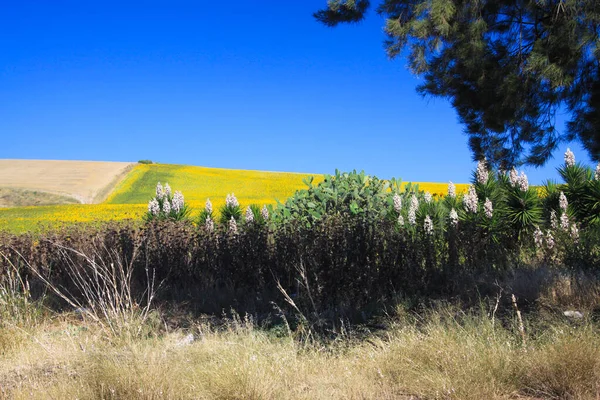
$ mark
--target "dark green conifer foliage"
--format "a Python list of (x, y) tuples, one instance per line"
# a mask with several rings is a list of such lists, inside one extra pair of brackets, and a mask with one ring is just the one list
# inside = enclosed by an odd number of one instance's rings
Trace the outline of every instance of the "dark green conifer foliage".
[[(543, 165), (561, 142), (575, 139), (580, 141), (594, 160), (600, 161), (600, 1), (593, 0), (382, 0), (376, 11), (386, 18), (386, 51), (390, 58), (406, 53), (411, 71), (423, 77), (425, 82), (417, 88), (419, 93), (450, 99), (469, 137), (469, 145), (476, 160), (486, 157), (490, 164), (506, 169), (519, 164)], [(326, 8), (313, 14), (316, 19), (327, 26), (360, 21), (368, 10), (371, 2), (364, 0), (329, 0)], [(571, 115), (566, 132), (555, 129), (555, 115), (565, 110)]]

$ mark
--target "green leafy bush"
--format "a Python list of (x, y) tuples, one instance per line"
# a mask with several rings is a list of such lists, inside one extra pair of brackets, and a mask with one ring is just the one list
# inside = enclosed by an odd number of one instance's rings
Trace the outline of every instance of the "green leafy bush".
[(313, 177), (305, 178), (304, 182), (309, 188), (297, 192), (283, 204), (280, 203), (274, 211), (273, 220), (279, 223), (294, 221), (301, 225), (309, 227), (325, 216), (346, 215), (372, 220), (384, 218), (389, 214), (391, 195), (389, 182), (365, 175), (364, 171), (345, 173), (336, 170), (335, 175), (325, 175), (324, 181), (315, 186), (312, 183)]

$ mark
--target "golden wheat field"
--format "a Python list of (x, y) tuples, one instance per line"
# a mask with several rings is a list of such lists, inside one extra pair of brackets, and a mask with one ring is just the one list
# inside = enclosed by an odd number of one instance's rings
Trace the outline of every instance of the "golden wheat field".
[[(186, 202), (192, 209), (192, 217), (201, 210), (209, 197), (216, 209), (224, 204), (227, 194), (234, 193), (243, 207), (251, 204), (264, 205), (275, 205), (279, 199), (282, 203), (297, 190), (307, 188), (303, 180), (310, 175), (314, 177), (313, 184), (317, 184), (324, 179), (324, 175), (303, 173), (272, 172), (228, 169), (166, 164), (135, 164), (121, 163), (110, 167), (102, 184), (108, 182), (112, 190), (102, 204), (70, 204), (30, 207), (0, 208), (0, 229), (14, 232), (37, 231), (53, 226), (80, 222), (87, 223), (129, 219), (140, 220), (146, 211), (148, 202), (154, 195), (157, 182), (168, 183), (173, 190), (180, 190), (183, 194)], [(412, 182), (419, 185), (419, 189), (440, 196), (446, 194), (448, 185), (444, 183)], [(77, 179), (73, 177), (67, 186), (73, 195), (78, 183), (85, 181), (81, 171)], [(59, 167), (60, 171), (49, 175), (68, 175), (65, 165), (74, 162), (66, 162)], [(37, 163), (33, 169), (24, 169), (24, 176), (36, 175), (30, 172), (39, 168), (41, 164)], [(457, 193), (466, 192), (467, 185), (457, 184)], [(123, 167), (128, 171), (125, 177), (119, 175), (119, 171), (123, 172)], [(12, 172), (18, 176), (19, 172), (13, 168)], [(28, 180), (34, 187), (35, 179)], [(61, 186), (55, 181), (54, 187)], [(12, 177), (15, 183), (19, 178)]]

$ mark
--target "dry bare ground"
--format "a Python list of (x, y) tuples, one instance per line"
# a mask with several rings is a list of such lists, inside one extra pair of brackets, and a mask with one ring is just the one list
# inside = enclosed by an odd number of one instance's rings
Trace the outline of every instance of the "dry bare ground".
[(123, 178), (135, 163), (123, 162), (73, 161), (57, 160), (27, 160), (1, 159), (0, 164), (0, 187), (26, 189), (70, 196), (85, 204), (97, 203), (103, 201), (113, 187)]

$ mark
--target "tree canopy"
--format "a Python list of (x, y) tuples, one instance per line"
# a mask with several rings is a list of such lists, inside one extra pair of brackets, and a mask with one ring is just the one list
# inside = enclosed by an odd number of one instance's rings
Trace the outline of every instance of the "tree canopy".
[[(455, 108), (469, 138), (469, 145), (475, 159), (487, 158), (488, 162), (503, 169), (522, 164), (543, 165), (561, 142), (579, 140), (593, 160), (600, 160), (600, 0), (382, 0), (376, 8), (377, 12), (385, 17), (386, 51), (390, 59), (406, 53), (411, 71), (425, 79), (417, 88), (418, 93), (447, 98)], [(315, 19), (328, 26), (362, 21), (371, 6), (370, 0), (329, 0), (325, 8), (314, 13)], [(555, 116), (563, 111), (568, 115), (566, 130), (560, 131), (555, 127)]]

